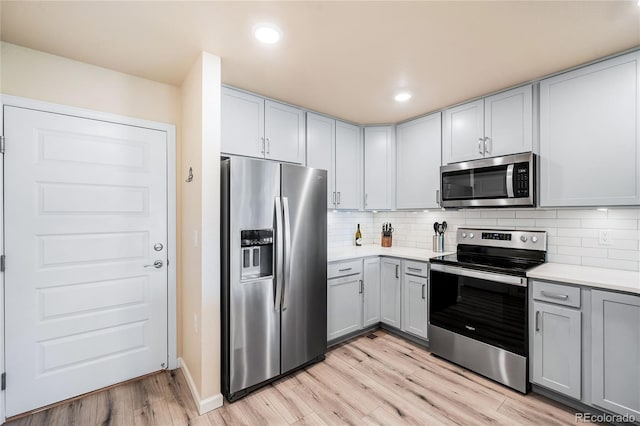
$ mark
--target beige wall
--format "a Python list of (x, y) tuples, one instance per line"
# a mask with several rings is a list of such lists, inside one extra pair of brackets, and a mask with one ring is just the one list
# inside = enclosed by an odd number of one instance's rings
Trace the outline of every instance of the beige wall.
[(220, 232), (219, 201), (220, 111), (220, 58), (203, 52), (193, 65), (182, 86), (182, 169), (185, 176), (191, 166), (195, 177), (191, 183), (182, 182), (182, 279), (182, 359), (191, 375), (198, 395), (200, 412), (213, 408), (222, 402), (220, 395)]
[(178, 125), (180, 114), (180, 89), (176, 87), (53, 55), (3, 42), (0, 47), (1, 63), (0, 93), (95, 110)]
[(202, 363), (200, 333), (201, 316), (202, 251), (201, 247), (202, 177), (201, 161), (202, 157), (202, 127), (203, 123), (202, 94), (202, 58), (200, 57), (192, 67), (184, 81), (181, 89), (182, 117), (181, 133), (182, 137), (180, 169), (186, 177), (189, 167), (193, 167), (193, 180), (187, 183), (184, 179), (180, 182), (181, 190), (181, 224), (179, 234), (181, 242), (181, 262), (179, 266), (181, 289), (181, 337), (182, 343), (180, 355), (190, 374), (198, 394), (202, 388)]

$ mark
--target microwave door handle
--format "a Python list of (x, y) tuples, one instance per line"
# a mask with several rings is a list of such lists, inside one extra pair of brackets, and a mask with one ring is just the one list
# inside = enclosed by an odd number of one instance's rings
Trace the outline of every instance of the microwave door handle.
[(510, 164), (507, 168), (506, 179), (506, 183), (507, 197), (510, 198), (514, 198), (513, 180), (514, 164)]

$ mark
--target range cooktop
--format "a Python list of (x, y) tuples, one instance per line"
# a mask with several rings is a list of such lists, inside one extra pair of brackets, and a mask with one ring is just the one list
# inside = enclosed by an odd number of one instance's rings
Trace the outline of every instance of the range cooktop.
[(528, 270), (545, 262), (546, 258), (546, 232), (540, 231), (521, 231), (459, 228), (457, 232), (457, 253), (432, 258), (430, 262), (473, 269), (519, 276), (525, 276)]

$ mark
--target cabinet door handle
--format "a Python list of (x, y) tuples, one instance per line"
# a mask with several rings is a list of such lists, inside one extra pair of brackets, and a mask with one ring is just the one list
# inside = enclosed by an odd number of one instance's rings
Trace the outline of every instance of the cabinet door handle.
[(266, 138), (262, 137), (260, 139), (260, 145), (261, 153), (264, 154), (265, 154), (265, 139)]
[(359, 294), (362, 294), (364, 290), (363, 284), (363, 280), (359, 280), (360, 286)]
[(332, 204), (334, 204), (335, 206), (336, 202), (336, 193), (335, 190), (332, 194)]
[(562, 300), (566, 300), (570, 297), (567, 295), (558, 293), (550, 292), (549, 292), (542, 290), (541, 293), (541, 295), (546, 297), (556, 299)]
[(425, 290), (426, 284), (422, 284), (422, 298), (424, 301), (425, 297)]
[(479, 154), (483, 154), (483, 150), (482, 146), (484, 138), (480, 137), (479, 139), (478, 137), (478, 152)]
[(439, 207), (441, 203), (440, 200), (440, 190), (438, 189), (435, 191), (436, 195), (436, 203)]
[(341, 202), (341, 192), (337, 192), (337, 204), (339, 205)]
[(491, 154), (491, 150), (488, 148), (489, 146), (488, 142), (490, 142), (492, 138), (486, 137), (484, 139), (484, 149), (485, 153)]
[(399, 278), (399, 265), (396, 265), (396, 278)]
[(352, 270), (352, 268), (350, 267), (348, 268), (340, 269), (337, 271), (342, 272), (346, 272)]
[(266, 153), (269, 154), (270, 152), (270, 139), (268, 138), (266, 138)]
[(365, 193), (364, 206), (366, 208), (368, 204), (368, 193)]
[(422, 270), (421, 268), (407, 267), (408, 270), (412, 271), (421, 272)]
[(539, 324), (540, 311), (536, 311), (535, 318), (535, 331), (538, 332), (540, 331)]

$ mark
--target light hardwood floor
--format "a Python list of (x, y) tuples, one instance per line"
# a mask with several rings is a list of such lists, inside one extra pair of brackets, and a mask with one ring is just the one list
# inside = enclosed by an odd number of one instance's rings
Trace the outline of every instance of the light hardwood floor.
[(7, 423), (8, 426), (127, 425), (321, 425), (347, 424), (362, 425), (481, 425), (486, 424), (523, 425), (575, 425), (574, 411), (536, 394), (523, 395), (433, 356), (426, 350), (379, 329), (376, 340), (363, 336), (332, 349), (327, 355), (326, 360), (266, 387), (233, 404), (225, 403), (224, 407), (202, 416), (198, 415), (181, 371), (164, 372), (122, 385)]

